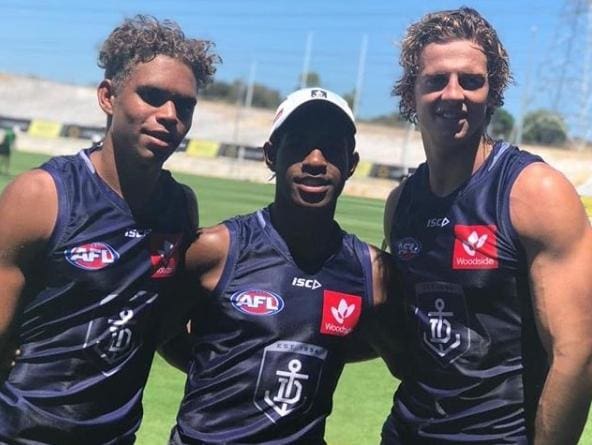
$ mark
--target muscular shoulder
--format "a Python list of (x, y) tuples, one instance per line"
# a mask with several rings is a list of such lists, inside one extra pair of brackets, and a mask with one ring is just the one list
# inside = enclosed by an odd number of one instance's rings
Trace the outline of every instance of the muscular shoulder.
[(57, 216), (57, 192), (54, 181), (49, 173), (40, 169), (35, 169), (17, 176), (4, 190), (0, 196), (0, 206), (3, 222), (17, 222), (26, 227), (36, 226), (40, 231), (39, 235), (44, 234), (49, 237)]
[(55, 184), (50, 174), (43, 170), (38, 169), (21, 174), (6, 187), (0, 196), (0, 213), (2, 217), (2, 223), (0, 227), (0, 248), (5, 252), (17, 247), (21, 248), (47, 241), (50, 237), (57, 218), (58, 207), (57, 200), (57, 193)]
[(217, 276), (222, 270), (227, 257), (230, 244), (230, 234), (228, 229), (223, 223), (212, 227), (199, 229), (196, 238), (186, 252), (186, 268), (189, 273), (199, 275), (202, 279), (209, 274)]
[(512, 223), (521, 239), (538, 244), (558, 243), (567, 246), (569, 241), (579, 237), (589, 226), (583, 205), (572, 184), (558, 171), (544, 163), (536, 162), (528, 166), (519, 174), (510, 192), (510, 215)]

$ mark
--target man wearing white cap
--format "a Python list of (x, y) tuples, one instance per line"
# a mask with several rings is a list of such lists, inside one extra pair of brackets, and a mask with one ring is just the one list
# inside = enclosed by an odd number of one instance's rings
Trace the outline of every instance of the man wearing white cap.
[(386, 255), (342, 230), (334, 220), (336, 202), (347, 179), (354, 173), (359, 157), (355, 150), (355, 122), (350, 108), (342, 98), (327, 90), (314, 88), (295, 91), (278, 108), (269, 139), (264, 145), (265, 161), (276, 177), (275, 200), (269, 206), (249, 215), (237, 217), (211, 228), (201, 230), (186, 256), (187, 269), (199, 287), (201, 306), (192, 319), (194, 346), (187, 356), (167, 357), (188, 373), (185, 393), (170, 444), (249, 443), (289, 443), (324, 444), (325, 420), (332, 409), (332, 396), (345, 361), (345, 349), (360, 320), (386, 300), (385, 289), (398, 289), (390, 281), (390, 261)]

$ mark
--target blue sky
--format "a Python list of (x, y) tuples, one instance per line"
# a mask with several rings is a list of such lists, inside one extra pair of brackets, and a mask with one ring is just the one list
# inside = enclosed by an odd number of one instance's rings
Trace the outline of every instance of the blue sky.
[[(389, 95), (392, 84), (400, 72), (397, 62), (398, 51), (396, 43), (404, 33), (406, 26), (430, 11), (454, 8), (463, 5), (475, 7), (494, 25), (509, 53), (516, 83), (511, 87), (506, 96), (506, 107), (514, 115), (521, 113), (526, 85), (530, 84), (529, 109), (549, 105), (553, 91), (545, 82), (558, 76), (558, 68), (549, 66), (561, 60), (561, 54), (550, 60), (550, 54), (556, 54), (558, 38), (570, 33), (561, 14), (568, 0), (477, 0), (460, 2), (444, 0), (422, 1), (370, 0), (211, 0), (126, 1), (106, 0), (93, 2), (66, 0), (0, 0), (3, 20), (0, 29), (0, 71), (31, 75), (78, 84), (96, 84), (103, 74), (96, 66), (97, 49), (104, 38), (125, 17), (141, 12), (178, 21), (188, 35), (214, 40), (224, 61), (216, 73), (219, 80), (248, 79), (252, 68), (255, 63), (255, 81), (277, 89), (284, 95), (293, 90), (302, 71), (307, 35), (312, 32), (310, 69), (320, 74), (322, 85), (339, 93), (351, 92), (356, 84), (362, 41), (366, 35), (368, 43), (359, 115), (365, 118), (397, 110), (397, 100)], [(573, 91), (567, 91), (564, 96), (574, 98)]]

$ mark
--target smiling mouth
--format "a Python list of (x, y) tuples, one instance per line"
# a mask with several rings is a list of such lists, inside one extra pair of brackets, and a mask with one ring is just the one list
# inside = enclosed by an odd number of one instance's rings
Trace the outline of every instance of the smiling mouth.
[(146, 135), (150, 137), (151, 142), (155, 142), (157, 146), (158, 145), (166, 148), (171, 147), (175, 144), (172, 137), (169, 133), (151, 132), (147, 132)]
[(330, 183), (326, 179), (317, 177), (307, 177), (303, 178), (298, 178), (294, 180), (299, 189), (306, 193), (322, 193), (326, 192), (329, 187)]
[(437, 114), (439, 115), (438, 116), (444, 119), (451, 120), (459, 120), (466, 119), (466, 116), (467, 117), (465, 113), (449, 112), (441, 112)]

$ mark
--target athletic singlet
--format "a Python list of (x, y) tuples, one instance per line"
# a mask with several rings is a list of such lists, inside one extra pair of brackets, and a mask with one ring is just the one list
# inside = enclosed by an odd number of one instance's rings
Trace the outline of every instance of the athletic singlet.
[(6, 381), (0, 383), (0, 443), (50, 445), (131, 444), (142, 417), (141, 397), (155, 349), (159, 321), (158, 315), (179, 264), (191, 226), (184, 189), (163, 171), (146, 217), (141, 222), (134, 218), (126, 202), (98, 177), (89, 159), (90, 151), (84, 150), (76, 155), (53, 158), (41, 167), (52, 176), (58, 192), (58, 217), (45, 253), (31, 274), (40, 287), (34, 289), (29, 282), (22, 295), (22, 305), (15, 325), (21, 354)]
[(411, 349), (412, 371), (396, 392), (392, 411), (383, 429), (384, 444), (525, 444), (529, 439), (537, 402), (547, 369), (546, 357), (536, 333), (533, 316), (525, 255), (510, 221), (509, 194), (518, 174), (528, 165), (542, 159), (499, 141), (482, 167), (464, 184), (449, 196), (437, 197), (429, 191), (427, 164), (421, 165), (403, 188), (396, 210), (391, 233), (391, 250), (402, 273), (407, 299), (406, 335)]
[(195, 444), (223, 443), (292, 444), (322, 445), (326, 418), (331, 413), (333, 393), (344, 364), (343, 348), (348, 335), (357, 325), (360, 316), (372, 303), (372, 273), (368, 246), (352, 235), (343, 233), (341, 247), (316, 273), (308, 274), (299, 269), (291, 257), (287, 246), (271, 224), (268, 208), (255, 213), (226, 221), (231, 240), (228, 258), (221, 278), (197, 324), (199, 340), (194, 349), (184, 397), (180, 409), (172, 443)]

